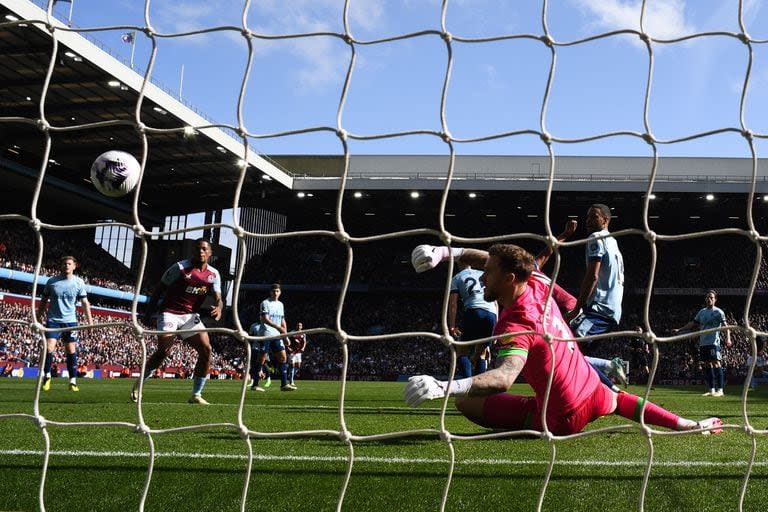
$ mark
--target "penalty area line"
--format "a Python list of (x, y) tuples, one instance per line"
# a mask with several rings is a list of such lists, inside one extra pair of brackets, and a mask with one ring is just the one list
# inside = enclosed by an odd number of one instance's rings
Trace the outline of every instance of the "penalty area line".
[[(81, 451), (51, 450), (49, 456), (72, 457), (130, 458), (149, 458), (149, 452), (105, 451)], [(270, 455), (254, 454), (253, 461), (337, 462), (348, 462), (349, 457), (334, 456)], [(558, 460), (555, 465), (585, 467), (645, 467), (648, 461), (642, 460), (612, 461), (586, 460)], [(448, 459), (388, 457), (362, 457), (354, 457), (354, 462), (367, 463), (400, 464), (449, 464)], [(156, 458), (201, 459), (240, 460), (248, 460), (247, 455), (236, 454), (181, 452), (156, 452)], [(739, 461), (658, 461), (653, 463), (653, 467), (746, 467), (747, 463)], [(458, 465), (513, 466), (546, 466), (550, 462), (541, 460), (479, 459), (457, 461)], [(39, 450), (0, 450), (0, 456), (43, 456), (46, 452)], [(753, 466), (768, 466), (768, 461), (756, 461)]]

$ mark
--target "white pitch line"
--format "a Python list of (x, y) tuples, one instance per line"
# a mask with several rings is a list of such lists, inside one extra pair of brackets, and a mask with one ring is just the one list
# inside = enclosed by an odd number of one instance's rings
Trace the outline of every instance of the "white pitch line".
[[(151, 455), (147, 452), (99, 451), (63, 451), (55, 450), (48, 453), (52, 456), (70, 457), (137, 458), (147, 458)], [(556, 466), (637, 467), (645, 467), (648, 462), (644, 460), (610, 461), (588, 460), (564, 460), (556, 462)], [(338, 456), (257, 455), (252, 458), (257, 461), (335, 462), (347, 462), (349, 458)], [(742, 461), (659, 461), (653, 463), (653, 467), (746, 467), (747, 463)], [(355, 457), (354, 462), (394, 464), (449, 464), (448, 460), (443, 459), (388, 457), (363, 457)], [(179, 452), (157, 452), (155, 458), (207, 459), (238, 460), (247, 460), (248, 456), (235, 454)], [(540, 460), (482, 459), (457, 460), (458, 465), (481, 465), (546, 466), (549, 462)], [(0, 456), (43, 456), (45, 452), (37, 450), (1, 450)], [(760, 467), (768, 466), (768, 461), (756, 461), (753, 466)]]
[[(339, 405), (313, 405), (309, 404), (305, 405), (251, 403), (246, 401), (245, 407), (255, 407), (269, 409), (295, 409), (318, 410), (330, 410), (339, 411)], [(366, 411), (416, 411), (412, 408), (404, 406), (345, 406), (343, 410)], [(143, 406), (157, 406), (180, 405), (188, 408), (188, 401), (178, 402), (154, 402), (142, 401)], [(240, 403), (213, 403), (210, 405), (229, 407), (238, 407)], [(440, 412), (439, 408), (425, 408), (421, 411), (433, 411)]]

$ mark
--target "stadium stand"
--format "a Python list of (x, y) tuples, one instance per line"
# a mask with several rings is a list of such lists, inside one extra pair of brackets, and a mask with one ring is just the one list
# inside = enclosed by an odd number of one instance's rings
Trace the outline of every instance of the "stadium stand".
[[(52, 231), (48, 230), (43, 232), (44, 256), (41, 268), (41, 274), (49, 276), (58, 274), (58, 261), (61, 256), (74, 255), (78, 260), (80, 269), (79, 274), (86, 283), (130, 292), (134, 291), (135, 276), (109, 253), (94, 243), (92, 233), (84, 230)], [(23, 223), (18, 222), (5, 222), (0, 225), (0, 267), (32, 273), (36, 262), (37, 254), (37, 242), (31, 229)]]
[[(353, 380), (393, 380), (402, 375), (426, 372), (438, 375), (447, 374), (450, 362), (448, 350), (436, 341), (421, 337), (404, 339), (373, 343), (350, 341), (349, 346), (350, 359), (349, 378)], [(417, 297), (406, 305), (392, 297), (382, 297), (375, 294), (357, 294), (350, 303), (357, 305), (344, 313), (342, 322), (349, 334), (364, 335), (413, 331), (438, 332), (439, 297)], [(140, 350), (137, 342), (127, 327), (102, 327), (81, 332), (80, 359), (90, 369), (111, 366), (127, 367), (137, 372), (140, 364)], [(679, 380), (696, 380), (700, 378), (696, 345), (693, 340), (661, 345), (657, 382)], [(22, 324), (8, 322), (0, 325), (0, 367), (8, 361), (20, 366), (37, 366), (39, 359), (39, 340)], [(300, 378), (338, 379), (342, 366), (338, 343), (332, 335), (311, 336)], [(653, 299), (651, 327), (659, 335), (668, 335), (670, 329), (694, 314), (701, 304), (696, 296)], [(326, 297), (305, 293), (286, 298), (290, 318), (301, 319), (307, 327), (332, 326), (334, 311)], [(244, 354), (242, 345), (229, 336), (217, 334), (213, 338), (214, 354), (213, 367), (217, 373), (229, 378), (239, 378), (242, 374)], [(724, 351), (724, 360), (730, 382), (741, 382), (745, 374), (744, 362), (750, 351), (747, 339), (737, 330), (733, 334), (734, 346)], [(180, 343), (175, 346), (164, 371), (173, 374), (188, 374), (194, 364), (195, 353), (185, 345)], [(631, 338), (619, 338), (601, 343), (598, 350), (607, 356), (619, 354), (625, 360), (631, 360)], [(29, 306), (18, 302), (0, 301), (0, 316), (9, 319), (29, 319)], [(639, 299), (629, 304), (629, 312), (621, 329), (630, 330), (638, 323)], [(742, 312), (736, 305), (722, 300), (731, 324), (740, 326)], [(750, 321), (753, 327), (762, 330), (768, 329), (768, 313), (753, 313)], [(126, 322), (125, 314), (109, 315), (96, 311), (96, 322)], [(244, 313), (254, 320), (254, 306), (247, 306)], [(55, 363), (64, 365), (62, 354), (57, 353)], [(149, 339), (149, 351), (155, 340)]]
[[(411, 238), (355, 244), (350, 289), (341, 320), (346, 332), (360, 336), (411, 331), (438, 332), (445, 273), (414, 274), (410, 265)], [(749, 283), (755, 255), (753, 243), (742, 236), (726, 235), (714, 243), (706, 237), (658, 244), (658, 261), (652, 305), (651, 329), (662, 337), (700, 308), (700, 292), (705, 287), (721, 288), (722, 303), (733, 325), (742, 324), (743, 301), (738, 300)], [(336, 305), (346, 264), (345, 247), (334, 238), (317, 236), (276, 240), (264, 253), (246, 265), (245, 282), (256, 284), (240, 292), (241, 318), (246, 326), (258, 318), (256, 309), (269, 282), (280, 281), (285, 288), (288, 319), (302, 321), (308, 328), (334, 327)], [(450, 354), (443, 346), (425, 337), (378, 343), (350, 343), (350, 379), (392, 379), (408, 373), (447, 374)], [(65, 254), (80, 255), (80, 273), (87, 282), (101, 286), (131, 291), (135, 280), (129, 270), (95, 244), (86, 231), (44, 231), (45, 252), (42, 274), (55, 275), (57, 258)], [(80, 358), (89, 368), (111, 365), (136, 369), (140, 363), (139, 346), (128, 329), (110, 327), (84, 331)], [(624, 329), (631, 330), (640, 324), (638, 317), (647, 285), (650, 254), (648, 242), (642, 237), (631, 235), (618, 238), (624, 253), (633, 255), (627, 261)], [(31, 231), (21, 222), (0, 223), (0, 267), (33, 272), (37, 245)], [(341, 357), (335, 337), (324, 335), (311, 336), (302, 378), (337, 379), (341, 368)], [(35, 367), (38, 363), (39, 345), (28, 329), (18, 324), (6, 323), (1, 326), (0, 361)], [(698, 379), (695, 347), (693, 342), (662, 345), (658, 380)], [(231, 377), (242, 375), (244, 348), (230, 336), (214, 335), (214, 369), (218, 374)], [(574, 292), (583, 264), (581, 246), (563, 248), (559, 282)], [(749, 347), (741, 333), (734, 333), (735, 346), (723, 354), (731, 380), (741, 379)], [(194, 361), (194, 352), (180, 343), (166, 366), (188, 372)], [(600, 344), (606, 356), (618, 354), (629, 361), (631, 339), (618, 339)], [(29, 307), (16, 303), (0, 302), (3, 318), (16, 319), (29, 317)], [(756, 301), (764, 301), (768, 279), (765, 261), (760, 262)], [(768, 329), (768, 315), (758, 312), (765, 308), (752, 307), (751, 325), (760, 330)], [(127, 311), (128, 303), (94, 296), (95, 305)], [(32, 286), (4, 279), (4, 290), (28, 295)], [(104, 315), (97, 312), (99, 322), (125, 321), (125, 314)], [(523, 240), (521, 244), (535, 251), (541, 242)], [(672, 288), (682, 295), (664, 295)], [(408, 294), (407, 305), (401, 300), (403, 292)], [(735, 268), (735, 272), (724, 273), (723, 268)]]

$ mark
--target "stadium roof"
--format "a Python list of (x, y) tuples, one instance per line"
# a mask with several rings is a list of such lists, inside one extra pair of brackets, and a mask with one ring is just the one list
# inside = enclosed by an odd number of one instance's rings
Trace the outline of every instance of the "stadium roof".
[[(555, 156), (554, 189), (572, 191), (603, 191), (642, 192), (646, 190), (653, 166), (653, 158), (647, 157), (570, 156)], [(377, 189), (398, 189), (407, 188), (444, 189), (449, 166), (449, 156), (405, 155), (351, 155), (346, 185), (350, 188)], [(459, 190), (509, 190), (526, 191), (546, 189), (550, 173), (550, 160), (548, 156), (515, 156), (461, 155), (455, 157), (451, 188)], [(655, 192), (713, 192), (746, 193), (751, 188), (753, 160), (748, 158), (710, 158), (668, 157), (659, 159), (654, 185)], [(343, 158), (332, 156), (280, 155), (272, 158), (293, 172), (295, 188), (320, 190), (331, 188), (338, 189), (343, 167)], [(768, 171), (768, 160), (758, 160), (757, 193), (768, 192), (768, 182), (765, 175)]]
[[(45, 119), (51, 127), (51, 146), (40, 208), (56, 202), (56, 192), (64, 185), (68, 192), (79, 191), (78, 204), (70, 204), (73, 215), (79, 207), (92, 216), (95, 209), (104, 218), (130, 209), (131, 199), (105, 201), (95, 193), (87, 181), (91, 164), (97, 155), (111, 149), (122, 149), (141, 159), (143, 144), (135, 122), (140, 89), (144, 86), (144, 78), (80, 33), (71, 30), (53, 18), (50, 27), (55, 27), (58, 45), (49, 87), (43, 88), (55, 48), (44, 10), (25, 0), (0, 0), (0, 126), (0, 134), (4, 196), (19, 203), (12, 211), (28, 211), (32, 192), (44, 155), (45, 137), (40, 128), (41, 102)], [(160, 219), (164, 215), (231, 207), (242, 167), (244, 144), (234, 133), (214, 126), (200, 114), (152, 83), (146, 83), (139, 113), (141, 121), (147, 127), (148, 157), (141, 197), (142, 215)], [(250, 149), (247, 155), (248, 166), (241, 199), (247, 204), (292, 184), (290, 175)], [(108, 212), (116, 205), (118, 212)]]

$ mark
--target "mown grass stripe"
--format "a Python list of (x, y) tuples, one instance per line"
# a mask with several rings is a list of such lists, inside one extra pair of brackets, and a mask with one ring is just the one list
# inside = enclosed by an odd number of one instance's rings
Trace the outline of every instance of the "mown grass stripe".
[[(53, 450), (49, 455), (67, 457), (144, 458), (150, 457), (148, 452), (106, 451), (87, 451)], [(346, 462), (349, 458), (338, 456), (268, 455), (254, 454), (254, 460), (265, 461), (331, 462)], [(355, 458), (355, 462), (364, 462), (390, 464), (448, 464), (448, 459), (423, 458), (377, 457), (360, 456)], [(156, 458), (222, 459), (227, 460), (247, 460), (247, 456), (238, 454), (181, 452), (156, 452)], [(653, 467), (721, 467), (725, 466), (738, 467), (747, 466), (745, 461), (659, 461), (653, 463)], [(575, 466), (644, 467), (648, 461), (642, 460), (610, 461), (590, 460), (557, 460), (556, 465)], [(516, 465), (520, 466), (537, 465), (547, 465), (549, 461), (539, 460), (480, 459), (468, 459), (456, 462), (462, 465)], [(0, 456), (43, 456), (44, 452), (40, 450), (1, 450)], [(768, 461), (756, 461), (754, 466), (768, 466)]]

